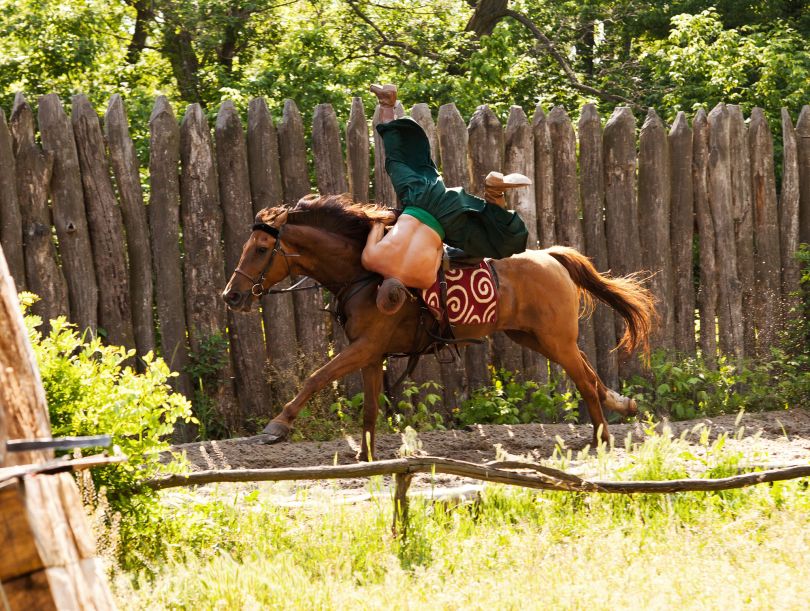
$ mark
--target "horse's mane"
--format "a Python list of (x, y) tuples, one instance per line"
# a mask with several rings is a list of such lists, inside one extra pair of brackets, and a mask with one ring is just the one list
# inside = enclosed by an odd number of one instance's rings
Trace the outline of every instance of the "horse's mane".
[[(378, 204), (355, 203), (346, 193), (341, 195), (310, 195), (303, 198), (292, 208), (288, 210), (287, 224), (315, 227), (338, 234), (357, 242), (365, 242), (372, 223), (377, 221), (392, 225), (399, 212)], [(262, 209), (256, 216), (256, 222), (269, 222), (286, 208), (280, 207)]]

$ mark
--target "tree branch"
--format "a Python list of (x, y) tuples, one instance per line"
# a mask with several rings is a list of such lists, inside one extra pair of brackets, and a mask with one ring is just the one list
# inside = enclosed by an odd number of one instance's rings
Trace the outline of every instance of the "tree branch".
[(416, 56), (426, 56), (437, 61), (441, 59), (439, 55), (413, 46), (403, 42), (391, 39), (364, 13), (360, 9), (353, 0), (347, 0), (347, 3), (355, 14), (375, 31), (380, 38), (384, 46), (388, 46), (402, 49), (407, 51)]

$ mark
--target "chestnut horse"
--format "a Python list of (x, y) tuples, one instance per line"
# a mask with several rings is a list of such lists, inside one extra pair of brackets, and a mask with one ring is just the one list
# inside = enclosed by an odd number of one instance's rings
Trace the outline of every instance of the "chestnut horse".
[[(360, 368), (364, 389), (363, 438), (360, 458), (372, 457), (379, 396), (383, 382), (383, 362), (387, 354), (408, 353), (425, 348), (432, 341), (421, 322), (420, 303), (408, 300), (396, 314), (389, 316), (378, 311), (375, 299), (380, 277), (370, 274), (361, 266), (361, 256), (371, 224), (376, 220), (390, 224), (396, 219), (391, 210), (372, 204), (354, 204), (343, 196), (309, 196), (292, 208), (276, 207), (260, 211), (236, 269), (221, 296), (233, 311), (248, 311), (259, 296), (291, 274), (309, 276), (336, 296), (349, 346), (308, 377), (299, 392), (264, 429), (267, 443), (286, 439), (299, 412), (312, 395), (335, 380)], [(636, 414), (636, 402), (606, 388), (577, 344), (581, 297), (587, 308), (593, 295), (616, 310), (626, 322), (626, 331), (618, 346), (628, 353), (639, 347), (646, 349), (654, 313), (653, 296), (633, 277), (609, 277), (596, 271), (589, 259), (573, 249), (559, 246), (543, 250), (531, 250), (493, 263), (498, 277), (500, 295), (496, 323), (454, 326), (454, 335), (459, 339), (479, 338), (503, 330), (513, 341), (538, 352), (559, 365), (570, 375), (585, 402), (594, 428), (594, 442), (610, 440), (603, 406), (624, 415)]]

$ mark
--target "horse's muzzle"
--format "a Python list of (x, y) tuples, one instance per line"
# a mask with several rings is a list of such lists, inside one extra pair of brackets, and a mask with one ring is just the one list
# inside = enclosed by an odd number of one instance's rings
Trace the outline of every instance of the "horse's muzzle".
[(231, 310), (236, 311), (241, 311), (245, 312), (250, 310), (252, 300), (250, 292), (242, 292), (234, 290), (228, 291), (227, 290), (222, 293), (222, 298)]

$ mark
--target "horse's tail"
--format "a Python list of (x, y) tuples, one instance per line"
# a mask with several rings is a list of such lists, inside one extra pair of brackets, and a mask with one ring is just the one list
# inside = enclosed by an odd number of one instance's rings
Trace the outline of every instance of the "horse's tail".
[(626, 322), (626, 330), (618, 346), (629, 354), (640, 346), (645, 354), (649, 354), (649, 338), (656, 315), (653, 294), (641, 284), (639, 274), (632, 274), (622, 277), (612, 277), (598, 272), (588, 258), (574, 249), (561, 246), (555, 246), (545, 251), (563, 265), (576, 285), (582, 290), (586, 291), (611, 307), (619, 313)]

